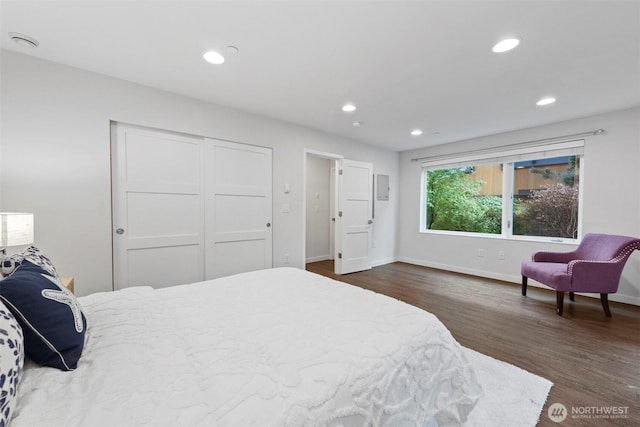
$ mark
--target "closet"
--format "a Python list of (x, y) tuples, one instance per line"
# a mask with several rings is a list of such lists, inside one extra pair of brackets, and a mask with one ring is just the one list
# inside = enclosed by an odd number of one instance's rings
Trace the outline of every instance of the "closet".
[(272, 150), (268, 148), (112, 122), (111, 133), (113, 270), (114, 289), (146, 285), (158, 288), (272, 267)]

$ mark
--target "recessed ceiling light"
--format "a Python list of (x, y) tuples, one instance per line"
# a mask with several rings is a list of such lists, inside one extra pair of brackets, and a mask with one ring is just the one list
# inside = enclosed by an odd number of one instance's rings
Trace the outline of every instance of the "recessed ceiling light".
[(503, 40), (502, 40), (495, 45), (493, 46), (492, 50), (496, 53), (500, 53), (508, 51), (518, 46), (520, 42), (520, 38), (508, 38)]
[(35, 48), (39, 46), (39, 42), (35, 39), (27, 35), (15, 32), (8, 32), (10, 38), (17, 44), (22, 47)]
[(352, 112), (356, 110), (356, 106), (350, 103), (343, 105), (342, 110), (342, 111), (347, 112)]
[(225, 60), (223, 56), (219, 53), (215, 51), (209, 51), (204, 54), (203, 53), (203, 58), (208, 62), (212, 64), (218, 65), (223, 64)]
[(423, 131), (419, 129), (415, 129), (411, 131), (411, 135), (413, 136), (417, 136), (422, 135)]
[(354, 127), (358, 127), (362, 125), (362, 122), (358, 121), (354, 121), (353, 123), (352, 121), (352, 126)]
[(545, 98), (541, 98), (538, 102), (537, 100), (536, 105), (541, 106), (548, 105), (553, 103), (556, 102), (556, 98), (552, 97), (543, 97)]
[(225, 48), (225, 50), (230, 54), (235, 54), (239, 52), (239, 50), (236, 46), (230, 45)]

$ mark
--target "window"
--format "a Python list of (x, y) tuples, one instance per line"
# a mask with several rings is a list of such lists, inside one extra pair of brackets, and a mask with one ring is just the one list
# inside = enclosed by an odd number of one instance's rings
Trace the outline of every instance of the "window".
[(502, 234), (502, 165), (481, 165), (444, 169), (426, 170), (426, 229), (433, 230), (439, 230), (496, 234)]
[(567, 156), (547, 159), (528, 161), (514, 163), (513, 218), (513, 235), (577, 239), (578, 234), (579, 186), (580, 156)]
[(457, 159), (451, 156), (443, 159), (434, 158), (422, 164), (422, 232), (432, 232), (477, 233), (507, 237), (526, 238), (577, 239), (580, 225), (580, 182), (583, 159), (583, 140), (549, 146), (529, 148), (525, 147), (510, 151), (485, 153), (474, 158), (470, 155), (464, 159)]

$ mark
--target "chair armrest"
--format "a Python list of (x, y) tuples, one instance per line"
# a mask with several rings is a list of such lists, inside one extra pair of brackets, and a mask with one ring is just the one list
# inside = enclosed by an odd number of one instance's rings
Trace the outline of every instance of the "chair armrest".
[(616, 292), (624, 265), (625, 264), (618, 261), (610, 260), (606, 261), (590, 260), (573, 260), (568, 263), (567, 271), (572, 277), (572, 286), (577, 285), (573, 290), (577, 292), (612, 293)]
[(532, 260), (536, 262), (545, 262), (564, 263), (568, 263), (575, 259), (575, 251), (563, 252), (537, 251), (532, 256)]

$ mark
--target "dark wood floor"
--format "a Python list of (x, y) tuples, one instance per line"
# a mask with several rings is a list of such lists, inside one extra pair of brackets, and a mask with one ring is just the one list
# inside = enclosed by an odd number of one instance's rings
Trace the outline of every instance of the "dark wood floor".
[[(520, 285), (401, 263), (394, 263), (373, 268), (368, 271), (339, 276), (333, 275), (333, 261), (323, 261), (307, 265), (307, 270), (393, 297), (435, 314), (447, 327), (461, 344), (497, 359), (505, 361), (548, 379), (554, 383), (540, 418), (539, 426), (640, 426), (640, 307), (614, 302), (610, 303), (612, 318), (606, 318), (599, 299), (577, 295), (573, 303), (566, 298), (563, 317), (556, 316), (554, 291), (529, 286), (526, 298), (521, 295)], [(547, 415), (548, 406), (556, 402), (564, 404), (571, 413), (573, 407), (627, 407), (628, 418), (608, 419), (568, 418), (560, 424), (551, 421)]]

